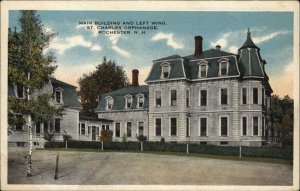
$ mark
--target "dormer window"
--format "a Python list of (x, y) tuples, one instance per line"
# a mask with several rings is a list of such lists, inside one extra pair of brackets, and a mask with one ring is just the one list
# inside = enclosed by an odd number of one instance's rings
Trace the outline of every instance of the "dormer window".
[(132, 96), (130, 95), (126, 95), (128, 96), (125, 96), (126, 101), (125, 106), (126, 109), (130, 109), (132, 104)]
[(21, 99), (25, 99), (25, 87), (22, 85), (17, 84), (17, 85), (14, 86), (14, 87), (16, 98)]
[(144, 95), (142, 94), (138, 94), (137, 97), (137, 108), (142, 108), (144, 104)]
[(227, 76), (228, 74), (229, 60), (225, 58), (223, 58), (219, 60), (219, 76)]
[(109, 97), (106, 98), (106, 108), (107, 110), (111, 110), (113, 106), (114, 99), (113, 98), (109, 96)]
[(55, 102), (59, 104), (63, 103), (62, 102), (62, 93), (61, 89), (56, 89), (55, 92)]
[(162, 71), (161, 78), (169, 78), (170, 70), (170, 64), (168, 63), (164, 63), (162, 66)]
[(203, 61), (199, 63), (199, 70), (198, 77), (201, 78), (206, 78), (207, 76), (208, 67), (208, 63), (205, 61)]

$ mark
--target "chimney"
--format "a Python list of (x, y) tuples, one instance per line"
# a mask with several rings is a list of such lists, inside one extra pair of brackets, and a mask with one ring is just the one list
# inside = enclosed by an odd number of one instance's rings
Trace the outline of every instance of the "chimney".
[(139, 71), (137, 69), (133, 69), (132, 72), (132, 86), (139, 86), (138, 75), (139, 75)]
[(218, 44), (217, 46), (216, 44), (216, 50), (220, 50), (221, 48), (222, 47)]
[(194, 56), (201, 56), (202, 52), (202, 40), (203, 40), (202, 36), (195, 36), (195, 51)]

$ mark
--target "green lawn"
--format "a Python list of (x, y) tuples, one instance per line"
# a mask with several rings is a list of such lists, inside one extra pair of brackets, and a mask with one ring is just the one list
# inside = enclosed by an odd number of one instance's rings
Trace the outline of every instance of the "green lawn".
[(123, 151), (125, 150), (120, 151), (112, 150), (108, 150), (102, 151), (98, 149), (88, 149), (68, 148), (69, 149), (62, 148), (49, 148), (45, 149), (38, 149), (41, 150), (60, 151), (69, 151), (88, 152), (127, 152), (138, 153), (153, 154), (166, 155), (185, 156), (195, 157), (206, 158), (216, 159), (225, 160), (241, 161), (258, 162), (273, 163), (284, 164), (293, 165), (293, 160), (276, 159), (268, 158), (245, 157), (241, 156), (243, 157), (240, 158), (236, 156), (212, 155), (208, 154), (199, 154), (191, 153), (187, 154), (182, 152), (164, 152), (146, 151), (142, 151), (144, 152), (138, 151)]

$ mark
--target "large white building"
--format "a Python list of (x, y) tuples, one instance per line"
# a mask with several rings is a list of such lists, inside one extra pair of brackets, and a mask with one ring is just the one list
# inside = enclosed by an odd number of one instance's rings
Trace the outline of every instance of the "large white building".
[(128, 141), (137, 141), (136, 136), (140, 134), (146, 135), (149, 141), (160, 141), (162, 137), (168, 142), (197, 142), (201, 144), (230, 145), (261, 146), (264, 140), (269, 123), (270, 96), (272, 92), (265, 69), (266, 62), (262, 59), (259, 48), (254, 44), (249, 31), (245, 41), (236, 54), (223, 51), (218, 44), (214, 49), (202, 51), (202, 36), (195, 36), (195, 50), (194, 54), (186, 56), (173, 55), (153, 61), (153, 66), (146, 80), (147, 85), (138, 86), (138, 71), (133, 69), (133, 82), (132, 86), (108, 93), (103, 95), (96, 110), (99, 118), (111, 120), (111, 127), (115, 141), (122, 141), (122, 136), (126, 135)]

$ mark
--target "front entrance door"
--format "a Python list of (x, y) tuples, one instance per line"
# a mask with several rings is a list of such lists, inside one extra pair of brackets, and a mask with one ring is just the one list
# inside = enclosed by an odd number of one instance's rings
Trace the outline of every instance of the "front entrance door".
[(94, 126), (92, 126), (92, 140), (95, 141), (96, 139), (96, 127)]

